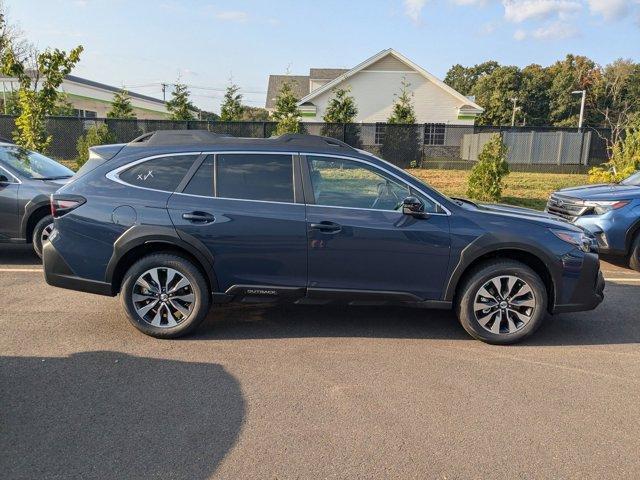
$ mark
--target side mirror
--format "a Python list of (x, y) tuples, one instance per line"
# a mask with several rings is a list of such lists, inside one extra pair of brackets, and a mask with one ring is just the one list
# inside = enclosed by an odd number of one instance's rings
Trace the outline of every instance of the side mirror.
[(417, 218), (428, 218), (429, 214), (424, 211), (424, 205), (417, 197), (413, 196), (409, 196), (404, 199), (402, 205), (402, 213), (406, 215), (410, 215)]
[(1, 173), (0, 174), (0, 183), (11, 183), (8, 177), (5, 175)]

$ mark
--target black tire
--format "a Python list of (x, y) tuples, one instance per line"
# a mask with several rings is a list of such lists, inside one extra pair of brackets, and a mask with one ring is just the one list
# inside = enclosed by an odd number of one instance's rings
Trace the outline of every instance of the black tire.
[(48, 232), (49, 231), (47, 227), (53, 226), (53, 218), (51, 215), (47, 215), (37, 222), (34, 228), (32, 236), (32, 240), (33, 248), (36, 254), (42, 259), (43, 235), (48, 238), (48, 234), (44, 233), (46, 228)]
[[(209, 312), (211, 299), (207, 282), (201, 272), (192, 262), (178, 255), (158, 253), (144, 257), (131, 266), (124, 277), (120, 294), (122, 304), (131, 323), (144, 334), (157, 338), (169, 339), (183, 336), (191, 332), (202, 322)], [(175, 326), (164, 325), (160, 326), (153, 325), (139, 315), (134, 304), (133, 296), (135, 288), (138, 293), (141, 285), (135, 285), (139, 278), (148, 271), (157, 268), (166, 273), (168, 268), (175, 270), (189, 282), (188, 293), (192, 293), (194, 298), (188, 314), (181, 318)], [(157, 310), (152, 308), (150, 315)], [(168, 311), (164, 310), (165, 318)], [(158, 299), (158, 305), (163, 303)], [(169, 290), (169, 285), (167, 285), (167, 293)], [(166, 308), (170, 307), (167, 302)]]
[[(463, 282), (458, 291), (456, 310), (459, 320), (464, 329), (473, 337), (484, 342), (494, 344), (512, 344), (520, 341), (534, 333), (541, 325), (547, 314), (548, 293), (542, 280), (531, 268), (519, 262), (511, 260), (492, 260), (484, 263), (475, 268)], [(499, 333), (493, 333), (486, 328), (478, 321), (474, 307), (476, 296), (480, 293), (480, 289), (496, 276), (512, 276), (517, 277), (528, 284), (533, 294), (535, 305), (529, 312), (530, 316), (529, 320), (512, 333), (507, 331)], [(506, 317), (504, 321), (498, 321), (498, 330), (509, 330), (512, 322), (506, 323)], [(514, 318), (511, 312), (505, 311), (504, 315)], [(497, 320), (487, 323), (493, 325)], [(518, 319), (527, 317), (519, 316)], [(518, 296), (514, 295), (514, 299)], [(500, 328), (501, 324), (504, 328)]]
[(637, 232), (632, 242), (629, 254), (629, 267), (634, 270), (640, 272), (640, 232)]

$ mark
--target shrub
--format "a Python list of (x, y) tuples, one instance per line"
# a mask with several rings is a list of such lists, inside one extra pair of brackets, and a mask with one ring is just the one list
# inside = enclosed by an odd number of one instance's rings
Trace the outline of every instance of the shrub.
[(503, 142), (500, 134), (494, 134), (489, 141), (482, 149), (479, 155), (478, 161), (472, 170), (468, 182), (467, 195), (471, 198), (483, 201), (499, 201), (501, 197), (503, 186), (503, 179), (509, 172), (507, 161), (507, 147)]
[(99, 124), (91, 127), (87, 130), (86, 134), (78, 139), (77, 146), (78, 155), (77, 160), (78, 168), (85, 164), (89, 157), (89, 148), (96, 145), (110, 144), (115, 142), (115, 138), (109, 130), (106, 124)]
[(609, 162), (589, 170), (589, 183), (612, 183), (617, 182), (627, 177), (640, 168), (640, 124), (627, 129), (623, 139), (619, 140), (613, 145)]

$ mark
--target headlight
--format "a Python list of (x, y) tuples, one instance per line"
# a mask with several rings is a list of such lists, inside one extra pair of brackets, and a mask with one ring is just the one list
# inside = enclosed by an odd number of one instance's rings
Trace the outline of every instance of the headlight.
[(562, 230), (550, 229), (553, 234), (563, 241), (573, 245), (585, 252), (591, 252), (592, 241), (590, 237), (583, 232), (578, 232), (566, 230)]
[(627, 200), (622, 200), (620, 201), (585, 201), (584, 204), (585, 206), (592, 207), (595, 214), (598, 215), (602, 215), (612, 210), (616, 210), (625, 206), (630, 202)]

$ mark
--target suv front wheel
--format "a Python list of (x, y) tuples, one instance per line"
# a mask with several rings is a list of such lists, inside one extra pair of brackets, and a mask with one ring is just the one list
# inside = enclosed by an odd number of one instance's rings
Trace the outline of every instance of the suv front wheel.
[(202, 274), (195, 265), (185, 258), (171, 254), (154, 254), (143, 258), (130, 267), (125, 275), (121, 290), (121, 301), (130, 321), (137, 329), (146, 334), (158, 338), (176, 338), (192, 331), (206, 318), (210, 305), (210, 294), (207, 283)]
[(491, 344), (509, 344), (518, 342), (532, 334), (542, 324), (547, 312), (547, 292), (544, 284), (538, 275), (529, 267), (519, 262), (510, 260), (495, 260), (480, 265), (464, 282), (460, 291), (459, 301), (456, 307), (459, 320), (466, 331), (475, 338)]

